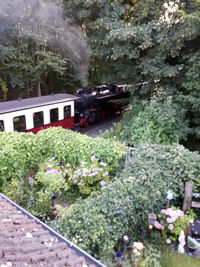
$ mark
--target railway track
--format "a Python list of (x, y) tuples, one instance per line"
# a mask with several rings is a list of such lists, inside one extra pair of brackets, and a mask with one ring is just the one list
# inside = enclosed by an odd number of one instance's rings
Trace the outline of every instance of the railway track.
[(97, 123), (86, 128), (77, 128), (76, 131), (78, 131), (83, 134), (93, 137), (96, 137), (100, 135), (100, 133), (104, 131), (112, 128), (114, 123), (118, 122), (122, 119), (122, 115), (121, 114), (119, 115), (115, 115), (115, 116), (103, 121)]

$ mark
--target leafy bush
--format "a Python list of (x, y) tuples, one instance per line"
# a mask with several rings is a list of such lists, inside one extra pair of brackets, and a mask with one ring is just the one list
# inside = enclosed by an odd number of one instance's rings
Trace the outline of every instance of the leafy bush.
[(162, 195), (166, 194), (168, 190), (172, 190), (175, 197), (180, 196), (183, 190), (183, 181), (190, 180), (194, 181), (194, 188), (199, 186), (200, 176), (200, 168), (199, 163), (200, 157), (199, 153), (195, 152), (191, 152), (180, 145), (175, 145), (143, 144), (132, 150), (129, 159), (127, 163), (126, 174), (128, 176), (138, 177), (142, 185), (146, 187), (149, 187), (152, 198), (155, 193), (155, 187)]
[(154, 225), (156, 229), (162, 230), (162, 234), (165, 239), (168, 237), (169, 239), (166, 240), (169, 244), (171, 240), (175, 241), (181, 233), (181, 232), (186, 230), (189, 225), (190, 221), (194, 221), (195, 215), (192, 211), (193, 210), (188, 211), (186, 215), (182, 210), (181, 210), (174, 207), (173, 208), (163, 209), (162, 209), (158, 215), (158, 219), (160, 221), (155, 221)]
[(106, 184), (109, 179), (107, 168), (107, 164), (103, 162), (98, 163), (98, 161), (94, 156), (92, 159), (92, 163), (86, 165), (86, 163), (82, 162), (80, 167), (73, 169), (70, 164), (66, 164), (66, 166), (61, 165), (53, 160), (52, 159), (48, 162), (41, 164), (39, 170), (34, 177), (30, 177), (26, 179), (12, 179), (10, 183), (5, 190), (5, 193), (16, 202), (23, 207), (27, 209), (33, 214), (41, 218), (43, 218), (52, 213), (50, 202), (53, 196), (65, 196), (64, 192), (72, 191), (76, 190), (79, 194), (79, 197), (82, 194), (89, 194), (92, 190), (96, 190), (106, 185)]
[(32, 179), (34, 178), (30, 177), (26, 179), (25, 178), (21, 179), (12, 179), (8, 185), (5, 190), (5, 194), (15, 202), (19, 204), (19, 205), (23, 207), (34, 215), (41, 219), (44, 219), (48, 214), (52, 213), (52, 211), (50, 207), (50, 198), (48, 193), (44, 191), (44, 189), (40, 183), (35, 179), (34, 180)]
[(179, 104), (175, 102), (172, 97), (167, 97), (163, 100), (157, 98), (150, 101), (135, 101), (132, 105), (130, 111), (125, 114), (123, 120), (115, 125), (114, 130), (109, 131), (102, 136), (114, 137), (119, 140), (127, 142), (129, 146), (134, 146), (143, 143), (154, 143), (167, 144), (178, 143), (182, 140), (185, 140), (190, 130), (188, 126), (188, 123), (185, 117), (186, 110)]
[(15, 133), (5, 132), (1, 132), (0, 135), (0, 189), (3, 185), (4, 189), (12, 178), (17, 178), (19, 179), (26, 174), (28, 170), (31, 171), (31, 169), (35, 168), (42, 157), (40, 147), (38, 147), (37, 136), (32, 134), (28, 134), (13, 132)]
[(88, 194), (92, 191), (93, 191), (97, 190), (103, 186), (105, 186), (109, 180), (109, 169), (107, 164), (103, 162), (99, 162), (97, 158), (95, 156), (91, 157), (91, 163), (81, 162), (80, 167), (72, 171), (67, 174), (69, 176), (68, 181), (69, 186), (77, 186), (79, 189), (80, 193), (84, 194)]
[(44, 154), (49, 158), (53, 156), (57, 159), (58, 162), (65, 163), (69, 163), (73, 166), (79, 166), (81, 161), (90, 161), (91, 157), (94, 156), (108, 164), (110, 170), (114, 170), (119, 167), (119, 160), (122, 159), (125, 154), (125, 147), (118, 143), (100, 138), (92, 138), (69, 130), (65, 130), (59, 127), (53, 127), (46, 130), (41, 131), (37, 134), (39, 143), (38, 146), (41, 146)]
[(144, 239), (148, 237), (148, 219), (147, 214), (152, 212), (152, 209), (158, 212), (165, 204), (165, 195), (169, 189), (173, 190), (176, 196), (180, 196), (180, 190), (184, 181), (198, 179), (200, 178), (199, 154), (189, 151), (178, 145), (149, 145), (147, 144), (137, 147), (127, 163), (127, 166), (120, 176), (106, 186), (98, 193), (92, 194), (85, 200), (74, 205), (70, 211), (63, 211), (57, 221), (52, 223), (52, 227), (90, 253), (97, 257), (109, 257), (121, 237), (126, 233), (133, 241)]
[(74, 167), (78, 167), (81, 161), (90, 162), (91, 156), (95, 156), (101, 161), (105, 162), (108, 166), (109, 171), (115, 171), (120, 165), (120, 160), (125, 156), (125, 148), (121, 145), (102, 138), (93, 138), (68, 130), (63, 129), (59, 127), (54, 127), (41, 131), (36, 135), (28, 133), (18, 133), (0, 132), (0, 188), (5, 188), (11, 179), (15, 178), (19, 179), (22, 177), (27, 177), (36, 173), (39, 165), (54, 156), (58, 161), (64, 164), (69, 163)]

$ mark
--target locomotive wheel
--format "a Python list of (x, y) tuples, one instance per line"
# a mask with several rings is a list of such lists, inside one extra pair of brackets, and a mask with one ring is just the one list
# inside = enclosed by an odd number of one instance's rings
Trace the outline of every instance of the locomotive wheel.
[(94, 124), (96, 120), (96, 113), (94, 112), (90, 112), (88, 117), (88, 121), (90, 124)]

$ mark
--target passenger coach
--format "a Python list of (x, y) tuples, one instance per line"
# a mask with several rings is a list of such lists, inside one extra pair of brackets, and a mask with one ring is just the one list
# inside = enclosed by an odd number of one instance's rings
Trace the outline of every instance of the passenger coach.
[(53, 94), (51, 95), (38, 97), (26, 99), (21, 99), (13, 101), (4, 102), (0, 102), (0, 131), (6, 131), (11, 132), (15, 131), (24, 132), (31, 132), (36, 133), (40, 130), (53, 126), (55, 127), (60, 126), (67, 129), (74, 129), (74, 115), (75, 111), (74, 104), (75, 100), (79, 98), (75, 96), (67, 94)]

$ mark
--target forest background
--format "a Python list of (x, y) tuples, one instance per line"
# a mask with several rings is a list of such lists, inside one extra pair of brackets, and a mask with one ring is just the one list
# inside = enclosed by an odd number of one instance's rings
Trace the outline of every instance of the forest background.
[(187, 142), (191, 149), (196, 149), (197, 141), (200, 134), (200, 102), (199, 98), (200, 78), (200, 53), (199, 49), (200, 41), (200, 0), (179, 0), (175, 1), (157, 0), (65, 0), (61, 1), (45, 0), (22, 0), (6, 1), (0, 0), (0, 95), (2, 101), (60, 92), (73, 93), (76, 89), (86, 85), (97, 85), (110, 82), (122, 84), (131, 92), (131, 99), (130, 112), (125, 115), (125, 120), (116, 127), (114, 134), (118, 139), (127, 141), (130, 146), (141, 142), (162, 143)]

